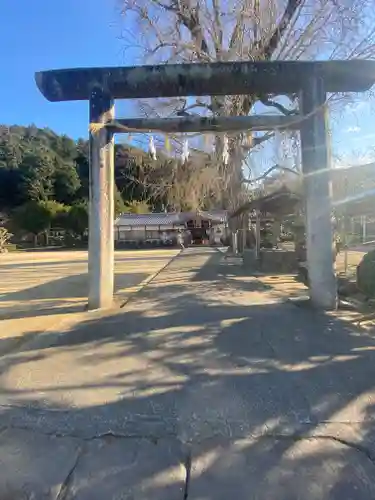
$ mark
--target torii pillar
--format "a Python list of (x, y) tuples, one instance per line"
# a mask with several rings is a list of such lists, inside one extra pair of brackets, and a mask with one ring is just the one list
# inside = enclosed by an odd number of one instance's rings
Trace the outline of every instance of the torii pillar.
[[(89, 280), (88, 303), (88, 309), (108, 308), (112, 306), (114, 290), (114, 164), (114, 141), (113, 134), (108, 128), (104, 127), (96, 131), (90, 130), (89, 157), (89, 238), (88, 271)], [(98, 86), (92, 89), (89, 102), (90, 123), (104, 124), (114, 119), (114, 103), (110, 94)]]
[(319, 74), (305, 82), (300, 94), (300, 111), (305, 118), (301, 123), (300, 135), (301, 139), (301, 148), (302, 168), (304, 176), (304, 188), (306, 223), (306, 243), (310, 297), (312, 303), (325, 309), (332, 310), (336, 309), (338, 304), (336, 275), (334, 266), (332, 212), (331, 200), (332, 196), (331, 172), (327, 117), (326, 92), (324, 80)]
[[(207, 64), (188, 64), (153, 66), (69, 69), (48, 71), (36, 73), (36, 82), (43, 95), (51, 101), (90, 100), (90, 121), (103, 124), (113, 121), (113, 99), (126, 99), (187, 96), (269, 94), (299, 94), (302, 114), (292, 119), (300, 121), (307, 220), (307, 253), (310, 295), (314, 306), (326, 309), (335, 309), (337, 302), (337, 290), (332, 253), (331, 201), (330, 190), (329, 156), (327, 150), (327, 133), (325, 113), (326, 93), (345, 92), (362, 92), (368, 90), (375, 81), (375, 61), (350, 60), (346, 61), (310, 61), (222, 62)], [(114, 260), (113, 213), (114, 154), (112, 133), (124, 131), (117, 123), (131, 127), (132, 120), (121, 120), (90, 135), (89, 309), (111, 307), (113, 299), (113, 264)], [(135, 128), (150, 131), (154, 128), (167, 132), (197, 132), (201, 131), (224, 132), (228, 130), (261, 130), (273, 128), (272, 124), (285, 120), (286, 128), (290, 128), (290, 117), (254, 117), (222, 117), (215, 119), (181, 119), (162, 122), (153, 120), (135, 120), (138, 124)]]

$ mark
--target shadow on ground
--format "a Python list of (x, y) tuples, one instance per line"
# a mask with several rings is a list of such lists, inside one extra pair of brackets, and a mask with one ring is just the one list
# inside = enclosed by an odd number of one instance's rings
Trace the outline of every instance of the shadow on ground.
[[(85, 305), (87, 304), (88, 288), (88, 278), (87, 273), (82, 273), (56, 279), (18, 291), (3, 294), (0, 298), (0, 306), (3, 305), (4, 312), (0, 309), (0, 320), (12, 319), (57, 314), (66, 314), (84, 310)], [(149, 275), (149, 273), (142, 273), (132, 272), (134, 273), (115, 274), (115, 296), (121, 300), (126, 296), (127, 290), (142, 283)]]
[[(41, 345), (25, 345), (17, 354), (3, 358), (1, 426), (26, 429), (45, 434), (81, 439), (91, 448), (100, 436), (108, 436), (125, 449), (128, 439), (148, 439), (153, 443), (171, 441), (182, 443), (188, 471), (188, 498), (224, 500), (233, 495), (243, 498), (275, 500), (360, 499), (375, 498), (374, 395), (375, 365), (375, 339), (326, 314), (283, 303), (251, 304), (252, 293), (262, 293), (264, 288), (250, 288), (247, 305), (235, 303), (240, 284), (231, 280), (232, 270), (222, 266), (222, 255), (208, 251), (200, 253), (189, 252), (178, 258), (132, 302), (118, 314), (92, 319), (60, 335), (45, 336)], [(177, 452), (173, 459), (154, 461), (142, 477), (133, 475), (134, 488), (160, 476), (183, 459)], [(124, 474), (125, 465), (113, 458), (107, 467), (104, 462), (99, 466), (103, 483)], [(88, 498), (100, 485), (87, 481), (76, 498)], [(161, 498), (165, 483), (156, 481), (147, 498)], [(17, 445), (25, 456), (32, 456), (24, 436)], [(87, 463), (83, 458), (75, 470), (76, 477), (87, 472)], [(48, 368), (52, 370), (46, 380), (41, 380), (37, 372)], [(60, 361), (74, 358), (74, 364), (65, 366)], [(28, 373), (28, 381), (22, 385), (22, 377), (22, 373)]]

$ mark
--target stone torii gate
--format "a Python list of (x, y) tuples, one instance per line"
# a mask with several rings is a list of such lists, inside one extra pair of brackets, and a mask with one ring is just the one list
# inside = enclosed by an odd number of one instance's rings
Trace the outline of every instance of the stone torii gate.
[[(90, 112), (90, 122), (104, 125), (97, 132), (90, 131), (90, 206), (89, 229), (89, 291), (88, 304), (90, 309), (111, 307), (113, 301), (114, 283), (114, 202), (113, 198), (114, 178), (114, 149), (113, 134), (127, 129), (172, 132), (219, 132), (249, 130), (264, 130), (278, 128), (299, 128), (301, 133), (302, 165), (306, 203), (307, 225), (307, 256), (309, 272), (311, 301), (317, 306), (327, 309), (336, 309), (337, 302), (336, 281), (332, 257), (330, 162), (327, 139), (326, 93), (343, 92), (362, 92), (368, 90), (375, 81), (375, 62), (362, 60), (309, 62), (289, 61), (259, 62), (223, 62), (208, 64), (191, 64), (152, 66), (67, 69), (38, 72), (35, 76), (38, 88), (49, 101), (89, 100)], [(144, 98), (186, 96), (259, 94), (299, 94), (300, 115), (290, 117), (278, 116), (253, 116), (206, 118), (135, 119), (114, 121), (114, 99)]]

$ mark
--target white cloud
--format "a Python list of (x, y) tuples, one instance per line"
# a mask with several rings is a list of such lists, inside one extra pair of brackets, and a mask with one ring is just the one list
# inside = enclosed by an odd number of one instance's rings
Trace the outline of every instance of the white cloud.
[(358, 126), (350, 126), (352, 127), (347, 127), (349, 128), (345, 131), (348, 133), (356, 133), (360, 131), (362, 129)]
[(361, 101), (352, 102), (346, 105), (345, 107), (346, 111), (351, 112), (357, 112), (365, 108), (368, 104), (365, 100), (361, 100)]

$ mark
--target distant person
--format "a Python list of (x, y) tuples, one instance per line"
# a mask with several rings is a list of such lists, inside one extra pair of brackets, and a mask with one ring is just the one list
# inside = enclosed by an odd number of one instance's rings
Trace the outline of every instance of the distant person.
[(168, 241), (168, 236), (166, 232), (164, 230), (161, 234), (161, 240), (163, 245), (167, 245)]
[(178, 232), (177, 237), (177, 242), (180, 246), (182, 251), (185, 248), (183, 234), (180, 232)]

